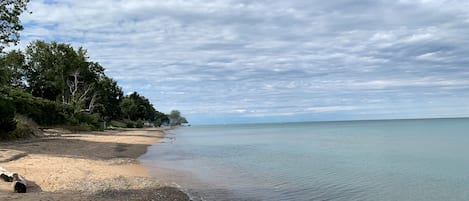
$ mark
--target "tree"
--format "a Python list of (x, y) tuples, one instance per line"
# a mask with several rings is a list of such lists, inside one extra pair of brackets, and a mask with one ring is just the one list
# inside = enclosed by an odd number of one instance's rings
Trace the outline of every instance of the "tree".
[(42, 41), (36, 41), (29, 44), (26, 50), (27, 69), (25, 69), (27, 82), (28, 84), (27, 89), (32, 95), (54, 101), (59, 100), (65, 103), (66, 83), (66, 78), (72, 74), (72, 69), (75, 69), (77, 65), (80, 65), (76, 53), (71, 46), (63, 44), (59, 44), (55, 42), (49, 43)]
[(8, 69), (3, 67), (3, 66), (0, 65), (0, 87), (7, 84), (9, 79), (8, 73), (9, 75)]
[(188, 123), (188, 122), (185, 117), (183, 117), (181, 116), (181, 112), (177, 110), (172, 110), (170, 114), (168, 116), (170, 121), (170, 125), (179, 125), (183, 124)]
[(121, 110), (125, 118), (129, 119), (133, 121), (142, 120), (146, 120), (154, 122), (155, 121), (159, 114), (147, 98), (138, 94), (139, 93), (136, 92), (124, 97), (120, 105), (121, 105)]
[(8, 85), (17, 88), (24, 88), (25, 86), (24, 72), (25, 66), (25, 58), (24, 54), (20, 51), (15, 50), (8, 53), (0, 56), (0, 79), (1, 79), (0, 83)]
[(185, 124), (189, 123), (185, 117), (181, 117), (180, 122), (181, 124)]
[(122, 117), (129, 120), (134, 121), (143, 120), (154, 123), (155, 126), (160, 126), (165, 123), (169, 122), (169, 119), (167, 115), (161, 112), (157, 111), (153, 105), (148, 99), (143, 96), (139, 95), (136, 91), (131, 94), (123, 97), (120, 103), (120, 110), (122, 113)]
[(69, 44), (59, 43), (55, 42), (47, 43), (43, 41), (35, 41), (28, 46), (26, 52), (26, 67), (25, 72), (27, 85), (27, 89), (32, 95), (55, 101), (60, 101), (65, 104), (73, 106), (76, 113), (84, 110), (92, 112), (98, 94), (96, 87), (99, 81), (105, 77), (104, 68), (98, 63), (88, 61), (87, 51), (82, 48), (75, 49)]
[(164, 124), (168, 124), (169, 122), (169, 120), (168, 115), (165, 114), (161, 112), (157, 111), (156, 114), (154, 123), (156, 127), (157, 125), (158, 127)]
[(95, 105), (95, 109), (91, 112), (97, 112), (101, 114), (104, 118), (108, 119), (120, 119), (122, 114), (120, 104), (123, 97), (123, 93), (122, 88), (118, 85), (116, 81), (108, 77), (104, 76), (97, 84), (96, 89), (97, 99)]
[(2, 52), (5, 46), (7, 46), (10, 44), (17, 44), (19, 40), (19, 33), (23, 30), (23, 26), (21, 24), (19, 17), (23, 12), (27, 10), (27, 4), (30, 0), (1, 0), (0, 3), (0, 52)]
[[(72, 73), (73, 79), (69, 80), (67, 80), (68, 90), (69, 88), (68, 94), (69, 92), (68, 98), (65, 100), (64, 98), (64, 103), (66, 103), (70, 105), (74, 108), (74, 113), (77, 113), (81, 111), (84, 107), (85, 103), (89, 98), (94, 86), (92, 85), (95, 83), (86, 83), (80, 79), (80, 71), (81, 70), (77, 69)], [(96, 96), (97, 95), (93, 95), (89, 102), (88, 111), (91, 111), (93, 108)]]

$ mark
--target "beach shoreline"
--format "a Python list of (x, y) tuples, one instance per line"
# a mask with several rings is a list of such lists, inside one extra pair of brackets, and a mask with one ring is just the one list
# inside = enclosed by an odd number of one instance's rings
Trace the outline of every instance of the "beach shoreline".
[(24, 176), (28, 182), (28, 192), (24, 194), (13, 193), (11, 183), (0, 181), (0, 200), (73, 200), (96, 200), (100, 201), (115, 200), (190, 200), (186, 194), (176, 187), (163, 184), (149, 174), (147, 168), (141, 164), (138, 158), (147, 152), (148, 147), (159, 142), (164, 136), (164, 128), (148, 128), (146, 129), (123, 129), (101, 132), (82, 132), (78, 133), (64, 132), (46, 132), (44, 137), (0, 143), (0, 167), (16, 172)]

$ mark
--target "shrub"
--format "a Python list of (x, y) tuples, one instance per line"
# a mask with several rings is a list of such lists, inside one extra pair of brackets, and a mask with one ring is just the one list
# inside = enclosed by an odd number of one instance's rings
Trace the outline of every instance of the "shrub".
[(124, 122), (112, 120), (110, 123), (111, 126), (114, 127), (124, 128), (127, 127), (127, 124)]
[(41, 136), (42, 132), (36, 122), (35, 122), (31, 119), (25, 116), (16, 113), (15, 118), (17, 122), (17, 126), (16, 129), (11, 133), (12, 137), (17, 138), (27, 138), (35, 136)]
[(138, 119), (135, 123), (135, 127), (138, 128), (143, 128), (144, 126), (144, 122), (143, 121), (139, 119), (139, 121)]
[(65, 129), (72, 131), (89, 131), (96, 130), (96, 127), (92, 125), (90, 125), (87, 123), (86, 123), (83, 122), (78, 125), (72, 125), (64, 126)]
[(126, 123), (126, 127), (129, 128), (135, 128), (135, 123), (133, 121), (129, 121)]
[(27, 124), (22, 122), (18, 122), (16, 129), (13, 131), (12, 131), (10, 136), (13, 138), (28, 138), (34, 135), (34, 133), (33, 128), (32, 128)]
[(51, 101), (41, 98), (35, 97), (28, 93), (21, 90), (17, 89), (2, 87), (0, 89), (0, 93), (6, 96), (11, 98), (15, 108), (18, 113), (25, 115), (41, 125), (51, 125), (66, 124), (74, 110), (70, 106), (62, 104), (57, 102)]
[(82, 123), (86, 123), (90, 125), (95, 125), (93, 126), (99, 127), (99, 118), (100, 120), (99, 114), (95, 114), (81, 113), (77, 113), (72, 116), (79, 122)]
[(6, 97), (0, 94), (0, 138), (4, 139), (9, 138), (8, 134), (9, 135), (11, 131), (15, 130), (17, 124), (14, 118), (15, 114), (15, 107), (11, 100), (10, 100)]

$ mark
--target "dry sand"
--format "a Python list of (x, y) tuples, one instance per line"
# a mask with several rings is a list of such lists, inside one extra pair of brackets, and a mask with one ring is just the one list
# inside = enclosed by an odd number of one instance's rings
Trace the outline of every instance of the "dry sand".
[(0, 143), (0, 166), (19, 173), (25, 177), (28, 182), (28, 192), (24, 194), (13, 193), (10, 183), (0, 181), (0, 200), (45, 200), (49, 201), (70, 200), (105, 200), (189, 200), (188, 196), (176, 188), (162, 185), (150, 177), (147, 171), (136, 159), (147, 151), (147, 147), (158, 142), (164, 135), (161, 129), (136, 129), (114, 131), (80, 133), (48, 132), (52, 135), (26, 140)]

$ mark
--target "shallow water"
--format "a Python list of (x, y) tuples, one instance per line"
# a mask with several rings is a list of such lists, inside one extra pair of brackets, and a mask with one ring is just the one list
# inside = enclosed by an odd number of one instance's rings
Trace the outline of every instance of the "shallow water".
[(143, 163), (156, 173), (156, 168), (160, 167), (186, 172), (161, 179), (170, 182), (176, 182), (195, 196), (208, 200), (278, 200), (391, 201), (403, 200), (424, 201), (452, 201), (469, 200), (469, 119), (433, 119), (423, 120), (360, 121), (237, 125), (183, 127), (169, 132), (167, 142), (150, 147), (148, 153), (141, 158)]

